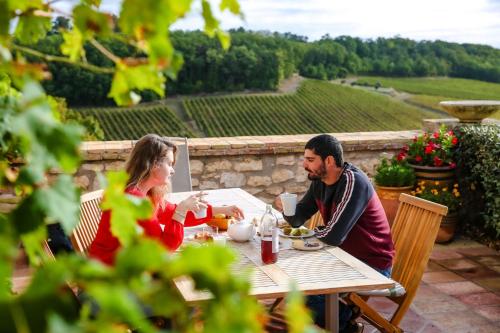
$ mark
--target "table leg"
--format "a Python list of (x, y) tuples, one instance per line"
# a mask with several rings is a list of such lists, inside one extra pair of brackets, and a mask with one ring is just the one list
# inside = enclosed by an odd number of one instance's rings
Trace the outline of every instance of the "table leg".
[(335, 333), (339, 333), (339, 327), (338, 323), (339, 315), (339, 301), (338, 294), (337, 293), (333, 294), (327, 294), (325, 298), (326, 307), (325, 308), (325, 327), (327, 331)]

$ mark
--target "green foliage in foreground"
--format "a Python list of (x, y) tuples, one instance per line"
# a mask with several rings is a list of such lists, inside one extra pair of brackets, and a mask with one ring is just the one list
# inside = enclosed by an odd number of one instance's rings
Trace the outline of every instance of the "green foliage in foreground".
[(357, 82), (366, 82), (374, 86), (377, 82), (381, 83), (383, 87), (392, 87), (399, 91), (403, 91), (415, 94), (431, 95), (436, 96), (443, 96), (447, 98), (462, 100), (469, 99), (475, 99), (496, 100), (500, 99), (500, 84), (466, 79), (450, 78), (441, 77), (439, 78), (399, 78), (377, 77), (359, 77)]
[[(79, 193), (71, 177), (80, 165), (79, 149), (84, 129), (56, 118), (56, 106), (44, 92), (39, 81), (49, 76), (44, 65), (27, 63), (20, 53), (14, 54), (16, 50), (33, 55), (35, 51), (27, 46), (43, 37), (50, 27), (52, 1), (0, 1), (0, 192), (18, 196), (19, 204), (11, 211), (0, 210), (0, 320), (2, 332), (129, 332), (136, 329), (146, 333), (159, 331), (146, 319), (145, 306), (154, 314), (170, 318), (175, 325), (170, 332), (262, 332), (262, 307), (249, 294), (248, 278), (231, 273), (231, 264), (235, 258), (230, 249), (218, 247), (188, 248), (179, 253), (169, 253), (159, 242), (145, 238), (135, 222), (151, 215), (150, 200), (124, 195), (126, 176), (125, 172), (108, 174), (103, 207), (113, 211), (112, 230), (122, 245), (113, 268), (75, 254), (60, 257), (51, 261), (41, 245), (47, 237), (46, 224), (60, 222), (65, 232), (70, 234), (79, 220)], [(62, 56), (48, 57), (36, 54), (47, 61), (72, 62), (93, 70), (114, 74), (110, 95), (120, 105), (138, 102), (137, 90), (151, 89), (158, 92), (162, 90), (165, 71), (174, 76), (180, 64), (168, 37), (169, 26), (189, 12), (192, 1), (157, 1), (125, 0), (119, 18), (121, 38), (141, 50), (144, 59), (122, 59), (108, 51), (94, 38), (111, 35), (114, 28), (111, 15), (98, 9), (99, 1), (83, 1), (72, 9), (74, 30), (63, 32), (65, 42), (61, 47)], [(201, 313), (193, 313), (171, 282), (180, 276), (191, 278), (195, 289), (209, 291), (214, 297), (200, 305)], [(27, 288), (14, 295), (11, 291), (11, 280), (15, 261), (19, 254), (21, 242), (29, 258), (34, 278)], [(223, 48), (229, 47), (229, 37), (221, 30), (208, 1), (202, 0), (205, 31), (209, 36), (218, 36)], [(114, 62), (116, 68), (100, 68), (85, 62), (83, 45), (86, 40)], [(239, 14), (239, 6), (236, 0), (221, 0), (219, 8)], [(85, 292), (87, 296), (78, 305), (67, 284)], [(290, 322), (295, 325), (308, 324), (306, 317)], [(93, 303), (99, 307), (97, 314), (91, 311)]]
[[(463, 211), (461, 211), (461, 221), (466, 224), (465, 227), (475, 234), (482, 234), (486, 232), (492, 238), (500, 239), (500, 127), (493, 125), (465, 126), (458, 129), (459, 146), (456, 152), (456, 157), (458, 169), (458, 178), (463, 199)], [(472, 207), (475, 209), (465, 209)]]
[(435, 115), (393, 100), (385, 96), (319, 81), (307, 80), (302, 84), (297, 93), (284, 95), (262, 95), (196, 98), (184, 100), (184, 106), (188, 114), (207, 135), (212, 137), (217, 136), (265, 135), (342, 132), (371, 131), (415, 129), (421, 127), (421, 118), (433, 118)]
[(157, 106), (146, 106), (127, 108), (101, 108), (75, 109), (74, 111), (86, 116), (92, 116), (98, 121), (104, 132), (104, 140), (117, 140), (138, 139), (148, 133), (155, 133), (165, 136), (195, 137), (195, 134), (180, 119), (173, 111), (166, 106), (155, 105)]

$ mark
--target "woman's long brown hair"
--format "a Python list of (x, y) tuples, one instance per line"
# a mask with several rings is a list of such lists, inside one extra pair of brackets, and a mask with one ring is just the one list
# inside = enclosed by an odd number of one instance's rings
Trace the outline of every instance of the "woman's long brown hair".
[[(133, 187), (138, 185), (143, 180), (148, 178), (151, 174), (153, 167), (163, 161), (167, 156), (169, 150), (173, 150), (174, 159), (173, 163), (175, 164), (176, 156), (176, 145), (168, 139), (155, 134), (147, 134), (137, 141), (126, 163), (126, 171), (129, 175), (129, 179), (127, 183), (127, 187)], [(169, 191), (168, 186), (158, 186), (153, 188), (146, 194), (151, 197), (156, 207), (157, 206), (162, 206), (165, 202), (165, 196)]]

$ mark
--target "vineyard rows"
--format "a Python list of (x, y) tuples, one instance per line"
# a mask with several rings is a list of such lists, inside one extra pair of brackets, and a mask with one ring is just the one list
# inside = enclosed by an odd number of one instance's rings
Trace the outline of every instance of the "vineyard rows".
[(330, 132), (346, 132), (415, 129), (421, 127), (421, 119), (435, 116), (384, 96), (320, 81), (306, 80), (295, 94), (277, 95), (210, 97), (186, 99), (183, 104), (188, 115), (207, 136), (273, 135)]
[[(188, 118), (194, 122), (202, 133), (208, 137), (258, 135), (274, 135), (394, 130), (416, 129), (421, 127), (421, 118), (435, 117), (435, 115), (382, 95), (320, 81), (305, 80), (295, 94), (271, 94), (189, 98), (181, 100)], [(155, 133), (166, 136), (182, 136), (193, 137), (198, 136), (170, 109), (165, 104), (124, 109), (118, 108), (93, 108), (76, 110), (86, 115), (91, 115), (98, 119), (105, 134), (105, 140), (117, 140), (136, 139), (147, 133)]]
[(194, 133), (186, 126), (174, 112), (165, 106), (156, 106), (152, 107), (141, 107), (122, 109), (124, 108), (100, 108), (76, 109), (84, 115), (90, 115), (95, 117), (99, 122), (105, 134), (105, 140), (118, 140), (137, 139), (148, 133), (154, 133), (165, 136), (195, 137)]

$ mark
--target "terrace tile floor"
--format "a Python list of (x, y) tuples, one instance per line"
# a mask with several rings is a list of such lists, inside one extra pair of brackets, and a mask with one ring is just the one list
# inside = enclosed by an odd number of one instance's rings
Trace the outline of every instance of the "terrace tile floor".
[[(447, 244), (436, 244), (414, 301), (401, 324), (401, 328), (408, 333), (464, 333), (469, 332), (473, 333), (486, 332), (496, 333), (500, 332), (500, 253), (483, 245), (473, 241), (459, 239)], [(368, 302), (382, 313), (389, 315), (395, 307), (391, 301), (373, 298)], [(372, 333), (379, 331), (372, 326), (365, 322), (365, 333)]]

